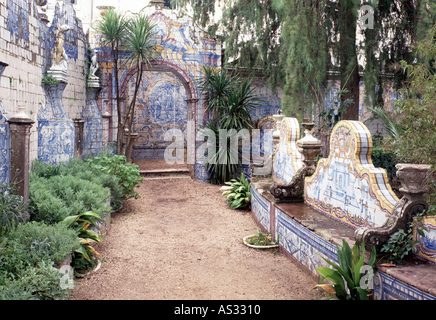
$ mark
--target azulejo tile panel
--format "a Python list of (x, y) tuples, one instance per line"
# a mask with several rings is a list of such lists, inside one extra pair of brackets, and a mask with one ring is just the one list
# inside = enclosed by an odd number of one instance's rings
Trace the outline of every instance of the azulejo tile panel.
[(10, 181), (10, 170), (11, 166), (10, 161), (10, 141), (9, 124), (1, 121), (1, 112), (0, 115), (0, 184), (8, 184)]
[(276, 223), (277, 233), (276, 238), (278, 237), (280, 245), (291, 255), (298, 261), (316, 275), (320, 275), (319, 274), (315, 267), (328, 266), (323, 257), (333, 262), (337, 263), (337, 250), (336, 246), (309, 230), (277, 208), (275, 208)]
[(277, 185), (284, 186), (290, 185), (295, 173), (303, 166), (301, 153), (297, 150), (296, 143), (300, 138), (300, 129), (298, 121), (296, 118), (291, 118), (287, 117), (282, 120), (280, 132), (280, 142), (274, 159), (272, 177), (274, 181)]
[(71, 120), (38, 120), (38, 159), (44, 162), (56, 164), (68, 161), (69, 159), (74, 157), (74, 149), (75, 135), (74, 122)]
[[(11, 141), (10, 136), (9, 125), (7, 121), (9, 117), (6, 113), (5, 109), (0, 98), (0, 184), (9, 184), (10, 180), (10, 172), (11, 168), (10, 157), (10, 145)], [(2, 72), (0, 69), (0, 76)]]
[(196, 180), (201, 182), (208, 183), (210, 182), (210, 179), (211, 175), (208, 169), (207, 170), (207, 165), (204, 163), (196, 162), (195, 165), (195, 174)]
[[(168, 130), (175, 129), (185, 133), (187, 126), (187, 105), (186, 101), (187, 97), (186, 90), (177, 78), (173, 74), (154, 72), (146, 72), (143, 76), (143, 80), (137, 96), (137, 102), (133, 127), (135, 132), (139, 134), (138, 138), (133, 148), (142, 150), (149, 149), (153, 150), (157, 147), (163, 147), (168, 145), (172, 142), (165, 141), (165, 134)], [(134, 155), (136, 160), (149, 160), (149, 158), (140, 158), (146, 157), (151, 153), (145, 152), (138, 152)]]
[(329, 158), (319, 160), (315, 173), (305, 179), (305, 200), (306, 204), (325, 214), (326, 214), (355, 228), (364, 226), (375, 227), (384, 226), (395, 205), (399, 200), (390, 187), (385, 169), (374, 168), (371, 160), (372, 146), (372, 140), (370, 132), (363, 123), (356, 121), (341, 121), (334, 128), (331, 135)]
[(90, 100), (82, 112), (82, 119), (85, 121), (84, 126), (83, 153), (83, 157), (85, 158), (97, 155), (103, 150), (103, 120), (100, 113), (99, 109), (95, 100)]
[(7, 27), (11, 34), (17, 38), (15, 39), (23, 39), (28, 45), (30, 31), (29, 26), (29, 19), (31, 7), (27, 0), (7, 0), (7, 10), (8, 14), (7, 19)]
[(427, 216), (423, 218), (422, 223), (426, 230), (423, 230), (424, 236), (419, 235), (415, 227), (414, 232), (414, 240), (417, 241), (416, 248), (417, 250), (415, 254), (419, 257), (432, 263), (436, 264), (436, 216)]
[(251, 204), (252, 210), (257, 220), (264, 228), (268, 233), (271, 233), (271, 226), (270, 228), (271, 217), (270, 202), (260, 195), (258, 191), (251, 185)]
[(399, 280), (385, 273), (381, 272), (376, 272), (374, 278), (374, 288), (373, 290), (374, 300), (436, 300), (436, 297), (432, 295), (422, 291)]

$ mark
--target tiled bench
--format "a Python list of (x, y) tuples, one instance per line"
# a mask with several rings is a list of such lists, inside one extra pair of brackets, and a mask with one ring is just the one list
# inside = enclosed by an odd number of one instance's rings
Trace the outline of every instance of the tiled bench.
[[(399, 199), (390, 188), (385, 170), (373, 167), (371, 159), (372, 145), (371, 135), (368, 130), (362, 123), (355, 121), (343, 121), (336, 125), (332, 132), (329, 158), (319, 160), (316, 169), (307, 170), (307, 159), (299, 159), (297, 153), (302, 150), (303, 139), (299, 140), (298, 121), (286, 117), (282, 122), (281, 139), (276, 151), (272, 175), (269, 179), (252, 177), (252, 211), (261, 228), (278, 238), (283, 252), (297, 260), (317, 276), (316, 266), (327, 266), (322, 257), (337, 262), (336, 247), (345, 239), (352, 246), (356, 240), (365, 243), (369, 249), (375, 245), (377, 249), (397, 230), (405, 226), (416, 212), (426, 207), (426, 203), (420, 200), (420, 190), (410, 191), (410, 187), (403, 186), (404, 197)], [(375, 280), (374, 297), (378, 299), (436, 299), (433, 283), (425, 277), (418, 286), (416, 277), (398, 278), (398, 274), (417, 271), (423, 269), (436, 273), (435, 267), (422, 262), (422, 267), (413, 268), (406, 272), (408, 266), (396, 267), (395, 271), (389, 270), (378, 271)], [(303, 184), (304, 192), (299, 190)], [(400, 171), (405, 169), (400, 165)], [(293, 194), (293, 188), (298, 189)], [(292, 197), (283, 197), (284, 194)]]

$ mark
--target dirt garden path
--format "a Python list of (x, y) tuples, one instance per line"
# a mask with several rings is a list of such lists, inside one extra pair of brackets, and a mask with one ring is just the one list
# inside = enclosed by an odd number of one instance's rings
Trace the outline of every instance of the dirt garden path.
[(250, 212), (232, 211), (225, 203), (218, 186), (201, 183), (185, 177), (165, 179), (145, 179), (138, 191), (142, 198), (128, 200), (121, 212), (114, 214), (111, 229), (98, 249), (104, 260), (99, 270), (76, 283), (72, 298), (74, 300), (216, 300), (283, 300), (311, 300), (319, 298), (319, 294), (307, 291), (316, 283), (315, 279), (285, 256), (246, 247), (241, 240), (244, 236), (257, 233), (257, 228)]

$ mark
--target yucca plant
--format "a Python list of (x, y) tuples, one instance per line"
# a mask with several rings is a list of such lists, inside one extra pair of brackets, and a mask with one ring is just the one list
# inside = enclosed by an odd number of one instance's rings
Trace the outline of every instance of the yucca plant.
[[(120, 99), (121, 99), (119, 89), (119, 54), (121, 49), (124, 44), (127, 34), (128, 29), (127, 28), (129, 21), (125, 16), (112, 8), (107, 11), (97, 23), (95, 29), (101, 36), (101, 46), (109, 46), (112, 52), (114, 64), (114, 72), (117, 106), (118, 124), (118, 128), (120, 128), (123, 121)], [(118, 130), (117, 141), (117, 152), (120, 152), (121, 146), (123, 139), (123, 130)]]
[(222, 107), (227, 105), (227, 97), (231, 89), (235, 84), (237, 80), (234, 76), (230, 75), (225, 69), (218, 70), (213, 67), (209, 66), (202, 67), (203, 75), (199, 82), (199, 87), (205, 97), (207, 107), (205, 110), (212, 113), (212, 122), (215, 126), (219, 126), (220, 118), (222, 111)]
[(209, 132), (213, 133), (215, 137), (215, 149), (216, 151), (214, 155), (208, 155), (208, 161), (206, 167), (210, 174), (212, 184), (221, 184), (231, 179), (236, 177), (240, 171), (240, 166), (241, 162), (237, 154), (231, 148), (231, 143), (232, 135), (237, 134), (236, 132), (230, 132), (226, 139), (226, 146), (220, 145), (219, 133), (219, 129), (215, 126), (213, 122), (209, 122), (202, 130), (210, 130)]
[(224, 183), (228, 186), (221, 187), (221, 190), (225, 190), (222, 195), (227, 197), (226, 202), (230, 205), (231, 209), (244, 209), (249, 207), (251, 202), (250, 182), (246, 178), (242, 172), (240, 178), (231, 180)]
[[(225, 69), (217, 70), (211, 67), (203, 67), (203, 78), (199, 80), (201, 90), (205, 98), (207, 106), (207, 110), (212, 113), (212, 121), (205, 126), (206, 129), (210, 129), (215, 133), (217, 154), (209, 157), (217, 161), (207, 162), (207, 168), (210, 173), (212, 183), (219, 184), (237, 177), (239, 173), (242, 160), (239, 156), (240, 146), (237, 151), (230, 143), (241, 130), (245, 129), (249, 131), (252, 129), (252, 121), (251, 114), (261, 101), (260, 97), (255, 94), (255, 90), (252, 85), (252, 81), (248, 79), (242, 80), (238, 77), (228, 73)], [(220, 140), (226, 139), (220, 135), (221, 128), (227, 136), (227, 146), (219, 145)]]
[(245, 79), (238, 82), (237, 86), (232, 87), (228, 92), (225, 100), (226, 104), (220, 106), (221, 112), (220, 111), (221, 116), (220, 123), (221, 128), (241, 130), (242, 129), (252, 129), (252, 121), (251, 114), (260, 103), (260, 99), (255, 92), (255, 89), (252, 85), (252, 79)]
[(97, 257), (100, 257), (100, 255), (95, 249), (92, 245), (101, 242), (101, 236), (96, 232), (90, 229), (91, 226), (97, 226), (96, 222), (102, 218), (98, 214), (90, 211), (76, 215), (67, 217), (59, 223), (65, 224), (68, 228), (72, 228), (78, 232), (78, 236), (80, 240), (81, 246), (75, 250), (73, 258), (73, 265), (85, 266), (83, 265), (93, 266)]
[[(322, 277), (318, 285), (312, 288), (321, 288), (325, 290), (330, 294), (335, 294), (339, 300), (368, 300), (370, 295), (370, 287), (363, 276), (363, 271), (368, 271), (371, 273), (366, 275), (366, 277), (371, 277), (376, 259), (376, 253), (375, 248), (373, 248), (366, 268), (364, 268), (365, 248), (364, 243), (361, 244), (355, 243), (352, 250), (345, 240), (343, 240), (343, 245), (337, 247), (338, 265), (324, 258), (323, 259), (334, 268), (322, 267), (317, 267), (316, 269), (322, 276)], [(332, 281), (334, 285), (321, 283), (326, 279)]]
[[(127, 26), (127, 35), (125, 40), (126, 48), (128, 55), (127, 61), (131, 66), (135, 66), (136, 70), (136, 78), (133, 96), (126, 113), (125, 118), (118, 130), (123, 132), (126, 127), (132, 133), (132, 128), (137, 94), (142, 80), (143, 73), (150, 65), (150, 61), (156, 54), (156, 42), (154, 38), (156, 32), (155, 29), (156, 24), (152, 23), (151, 19), (147, 16), (143, 14), (139, 14), (134, 19), (130, 20)], [(121, 155), (131, 150), (131, 138), (129, 134), (126, 144), (122, 150)]]

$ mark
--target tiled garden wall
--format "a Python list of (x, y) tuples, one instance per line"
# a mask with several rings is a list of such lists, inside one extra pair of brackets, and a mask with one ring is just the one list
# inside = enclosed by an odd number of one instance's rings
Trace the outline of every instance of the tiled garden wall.
[[(48, 99), (45, 91), (41, 84), (44, 75), (51, 64), (51, 54), (55, 41), (56, 30), (60, 24), (68, 24), (73, 30), (66, 32), (64, 49), (68, 56), (68, 83), (63, 94), (63, 102), (65, 114), (69, 120), (79, 117), (86, 102), (86, 40), (80, 22), (76, 17), (72, 4), (68, 0), (62, 5), (57, 5), (52, 21), (46, 24), (38, 11), (37, 1), (29, 0), (6, 0), (0, 2), (0, 54), (0, 61), (8, 64), (0, 80), (0, 96), (5, 110), (10, 116), (18, 111), (18, 106), (25, 106), (25, 111), (35, 122), (31, 132), (31, 147), (30, 159), (32, 160), (38, 157), (38, 149), (44, 147), (37, 143), (41, 138), (38, 134), (38, 130), (44, 123), (38, 124), (38, 120), (54, 120), (45, 118), (42, 114), (46, 109)], [(53, 146), (53, 140), (49, 143)]]

